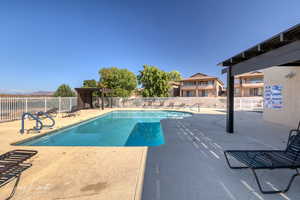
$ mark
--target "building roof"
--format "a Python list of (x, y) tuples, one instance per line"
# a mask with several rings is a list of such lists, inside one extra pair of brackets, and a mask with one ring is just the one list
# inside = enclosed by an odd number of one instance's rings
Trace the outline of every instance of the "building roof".
[(108, 93), (112, 91), (111, 89), (105, 88), (75, 88), (75, 89), (77, 93), (82, 92), (90, 92), (99, 91), (104, 93)]
[(201, 73), (198, 73), (194, 74), (191, 76), (189, 77), (195, 77), (208, 76), (208, 75)]
[[(264, 41), (255, 45), (250, 48), (235, 55), (223, 61), (218, 64), (220, 66), (232, 66), (250, 59), (273, 50), (289, 44), (294, 42), (300, 39), (300, 23), (296, 25)], [(300, 61), (296, 64), (300, 65)]]
[(170, 86), (171, 85), (180, 86), (180, 82), (173, 81), (169, 81)]
[(205, 74), (201, 73), (197, 73), (193, 75), (188, 78), (182, 79), (181, 82), (188, 81), (202, 80), (205, 81), (212, 80), (216, 80), (222, 84), (223, 86), (223, 82), (217, 77), (213, 76), (209, 76)]
[(193, 75), (188, 78), (182, 79), (181, 81), (197, 80), (203, 80), (214, 79), (218, 79), (217, 77), (209, 76), (205, 74), (201, 73), (197, 73)]

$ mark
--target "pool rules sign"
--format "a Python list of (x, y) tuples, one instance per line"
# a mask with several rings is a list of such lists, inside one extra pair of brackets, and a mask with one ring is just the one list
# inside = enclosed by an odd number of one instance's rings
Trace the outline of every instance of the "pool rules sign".
[(265, 108), (272, 109), (281, 109), (283, 105), (282, 98), (282, 86), (280, 85), (266, 85), (265, 88), (264, 94), (264, 98)]

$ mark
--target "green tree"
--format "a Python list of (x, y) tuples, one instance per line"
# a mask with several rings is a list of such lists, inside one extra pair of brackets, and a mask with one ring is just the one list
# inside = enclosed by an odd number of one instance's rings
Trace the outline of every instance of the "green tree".
[(143, 88), (142, 95), (145, 97), (167, 97), (169, 94), (169, 87), (170, 87), (168, 83), (169, 81), (168, 73), (154, 66), (147, 65), (143, 65), (143, 70), (139, 72), (139, 75), (137, 76), (139, 84), (141, 84)]
[(72, 97), (76, 96), (75, 92), (71, 89), (69, 85), (65, 84), (61, 84), (63, 85), (60, 85), (57, 89), (54, 94), (55, 97)]
[(137, 81), (136, 77), (134, 73), (126, 69), (122, 69), (115, 67), (111, 67), (109, 68), (104, 68), (100, 69), (99, 73), (100, 77), (100, 85), (107, 88), (112, 89), (111, 96), (120, 97), (129, 97), (134, 89), (137, 87)]
[(169, 81), (180, 81), (182, 78), (181, 74), (179, 74), (181, 73), (175, 70), (174, 70), (170, 72), (168, 72), (168, 75)]
[[(99, 85), (96, 80), (92, 79), (90, 80), (84, 80), (83, 82), (83, 86), (81, 87), (86, 88), (95, 88), (99, 87)], [(99, 96), (100, 96), (100, 92), (96, 91), (95, 91), (91, 94), (96, 97)]]
[(83, 83), (83, 87), (86, 88), (96, 88), (97, 86), (97, 81), (93, 79), (89, 80), (84, 80)]

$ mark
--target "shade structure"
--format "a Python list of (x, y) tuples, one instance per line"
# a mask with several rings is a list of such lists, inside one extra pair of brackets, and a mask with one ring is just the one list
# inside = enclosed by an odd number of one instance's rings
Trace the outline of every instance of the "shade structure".
[(101, 96), (102, 101), (101, 102), (101, 108), (104, 109), (104, 101), (103, 99), (105, 94), (109, 94), (111, 91), (111, 89), (105, 88), (75, 88), (76, 91), (78, 95), (77, 104), (78, 108), (81, 109), (93, 108), (93, 96), (92, 98), (93, 92), (99, 92)]
[(218, 65), (225, 68), (222, 69), (222, 73), (227, 73), (227, 118), (226, 131), (230, 133), (234, 133), (234, 117), (233, 113), (234, 109), (234, 76), (240, 74), (257, 70), (260, 70), (275, 66), (277, 67), (300, 66), (300, 23), (290, 28), (277, 34), (276, 35), (237, 54), (219, 63)]

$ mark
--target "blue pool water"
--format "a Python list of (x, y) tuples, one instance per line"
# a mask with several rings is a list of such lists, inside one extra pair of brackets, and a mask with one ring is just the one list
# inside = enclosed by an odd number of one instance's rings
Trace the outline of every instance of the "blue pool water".
[(160, 122), (161, 119), (170, 118), (181, 118), (191, 116), (191, 113), (170, 111), (114, 111), (96, 118), (59, 131), (54, 132), (26, 142), (16, 144), (16, 145), (35, 146), (156, 146), (164, 144), (164, 137)]

